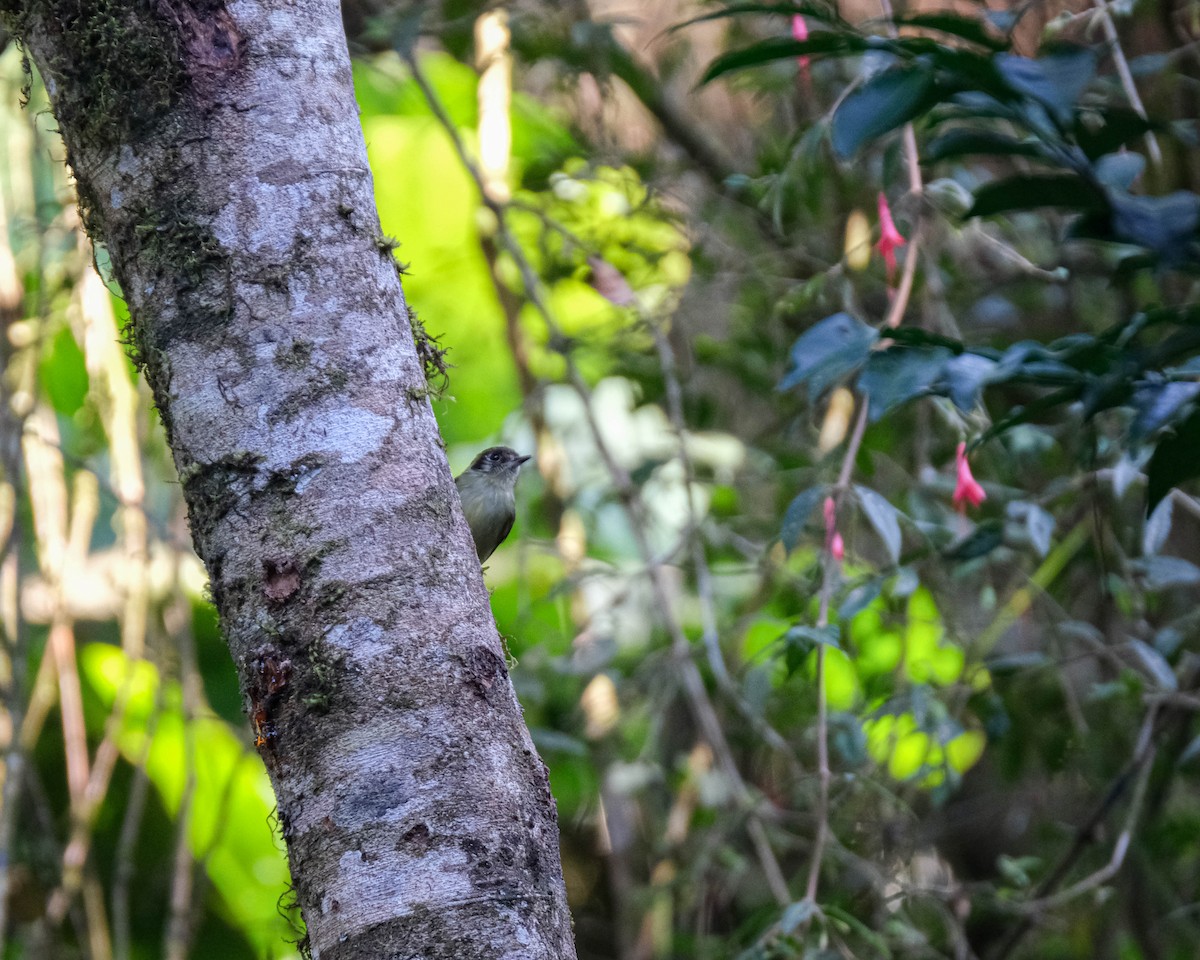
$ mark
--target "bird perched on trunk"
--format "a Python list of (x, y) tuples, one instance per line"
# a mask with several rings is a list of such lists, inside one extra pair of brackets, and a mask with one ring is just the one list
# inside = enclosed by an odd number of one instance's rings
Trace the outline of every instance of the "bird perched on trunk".
[(485, 561), (508, 536), (512, 528), (515, 516), (514, 488), (522, 465), (531, 458), (504, 446), (490, 447), (478, 454), (467, 470), (455, 478), (464, 513), (472, 533), (480, 562)]

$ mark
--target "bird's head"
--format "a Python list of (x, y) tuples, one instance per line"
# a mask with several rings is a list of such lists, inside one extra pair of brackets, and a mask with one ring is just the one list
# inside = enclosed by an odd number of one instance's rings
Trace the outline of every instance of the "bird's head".
[(494, 482), (505, 482), (511, 485), (516, 481), (521, 466), (531, 458), (527, 455), (522, 455), (507, 446), (497, 446), (486, 449), (478, 454), (467, 471), (480, 475)]

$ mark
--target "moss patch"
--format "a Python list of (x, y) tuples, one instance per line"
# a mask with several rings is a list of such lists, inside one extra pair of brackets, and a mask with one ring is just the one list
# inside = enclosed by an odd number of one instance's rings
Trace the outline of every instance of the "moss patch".
[(160, 13), (161, 4), (143, 0), (1, 0), (0, 7), (6, 26), (21, 39), (36, 31), (47, 36), (54, 53), (40, 65), (54, 84), (54, 110), (68, 140), (91, 146), (110, 147), (139, 137), (177, 102), (187, 82), (181, 41), (175, 26)]

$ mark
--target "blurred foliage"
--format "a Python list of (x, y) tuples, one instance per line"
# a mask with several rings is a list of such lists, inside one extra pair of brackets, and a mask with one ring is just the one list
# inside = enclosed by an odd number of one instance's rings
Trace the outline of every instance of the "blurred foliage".
[[(496, 109), (474, 63), (472, 26), (490, 4), (344, 4), (383, 232), (399, 240), (406, 298), (453, 363), (447, 395), (433, 401), (455, 471), (497, 439), (537, 455), (519, 486), (518, 527), (485, 572), (528, 724), (550, 771), (581, 958), (1192, 958), (1200, 951), (1197, 794), (1200, 565), (1196, 276), (1198, 228), (1195, 28), (1183, 14), (1122, 6), (899, 9), (818, 4), (643, 4), (632, 20), (616, 4), (515, 4), (507, 11), (513, 72), (504, 191), (480, 196), (483, 116)], [(3, 471), (25, 481), (0, 507), (13, 532), (0, 577), (5, 717), (28, 761), (5, 795), (8, 957), (38, 956), (60, 886), (70, 907), (49, 932), (61, 956), (290, 957), (298, 934), (269, 788), (182, 519), (177, 484), (144, 386), (103, 351), (123, 317), (117, 290), (99, 296), (41, 89), (21, 111), (21, 55), (10, 48), (0, 62), (6, 163), (0, 163), (0, 311), (7, 326)], [(87, 867), (74, 879), (61, 866), (86, 804), (76, 780), (81, 754), (90, 773), (114, 764), (85, 828)]]

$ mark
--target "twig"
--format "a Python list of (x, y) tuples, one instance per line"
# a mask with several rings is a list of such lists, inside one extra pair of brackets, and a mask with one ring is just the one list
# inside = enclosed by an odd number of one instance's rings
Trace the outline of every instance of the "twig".
[(149, 786), (147, 763), (156, 731), (162, 703), (162, 683), (156, 686), (155, 705), (147, 721), (141, 753), (134, 765), (134, 773), (116, 849), (110, 904), (112, 918), (114, 953), (115, 960), (129, 960), (131, 944), (129, 891), (136, 864), (135, 859), (136, 847)]
[[(1143, 121), (1148, 121), (1148, 115), (1138, 90), (1120, 41), (1110, 9), (1105, 0), (1099, 0), (1095, 6), (1106, 38), (1121, 85), (1132, 108)], [(1161, 148), (1153, 131), (1146, 131), (1145, 138), (1147, 152), (1156, 169), (1161, 171), (1163, 160)]]
[[(790, 903), (791, 895), (780, 867), (753, 806), (754, 801), (737, 765), (700, 673), (690, 656), (690, 642), (673, 612), (669, 589), (657, 564), (648, 569), (655, 604), (672, 641), (672, 651), (678, 665), (682, 687), (696, 724), (713, 750), (722, 773), (729, 779), (740, 802), (751, 807), (749, 824), (758, 823), (758, 827), (747, 830), (773, 895), (780, 904)], [(526, 298), (546, 322), (553, 341), (565, 343), (561, 329), (542, 293), (540, 279), (507, 225), (505, 207), (488, 196), (481, 173), (411, 51), (402, 52), (412, 76), (438, 121), (448, 135), (461, 162), (479, 190), (481, 202), (497, 216), (497, 239), (518, 268)], [(646, 537), (646, 528), (635, 486), (610, 450), (592, 410), (589, 389), (568, 351), (562, 350), (568, 383), (581, 400), (593, 442), (610, 476), (623, 509), (627, 512), (639, 554), (648, 565), (654, 554)]]
[(696, 579), (702, 622), (702, 640), (710, 668), (719, 686), (759, 736), (786, 759), (795, 777), (802, 775), (803, 769), (794, 751), (781, 734), (747, 704), (732, 682), (721, 651), (712, 578), (703, 543), (699, 535), (699, 520), (693, 497), (693, 487), (696, 481), (694, 465), (687, 447), (681, 386), (673, 352), (669, 341), (659, 325), (650, 319), (648, 325), (655, 340), (666, 389), (668, 415), (677, 443), (677, 452), (684, 469), (685, 498), (688, 514), (686, 534)]
[[(825, 644), (819, 644), (816, 653), (817, 725), (818, 793), (816, 813), (817, 829), (805, 887), (805, 898), (815, 904), (824, 852), (831, 833), (829, 825), (829, 788), (832, 777), (828, 750), (828, 707), (825, 686)], [(835, 527), (837, 508), (849, 488), (854, 464), (865, 433), (869, 403), (864, 396), (860, 399), (858, 414), (842, 462), (837, 481), (831, 494), (835, 505)], [(828, 625), (831, 602), (839, 577), (839, 565), (832, 555), (831, 541), (827, 538), (822, 551), (822, 580), (816, 625), (819, 629)]]
[[(1039, 885), (1032, 904), (1058, 904), (1052, 894), (1090, 844), (1095, 841), (1097, 830), (1123, 795), (1133, 777), (1144, 764), (1148, 770), (1155, 751), (1153, 740), (1154, 727), (1159, 714), (1157, 707), (1151, 706), (1141, 726), (1131, 759), (1109, 787), (1100, 801), (1076, 832), (1072, 845), (1056, 866)], [(1034, 920), (1027, 906), (1021, 911), (1026, 914), (1013, 929), (989, 960), (1006, 960), (1033, 926)], [(1131, 830), (1142, 801), (1147, 777), (1144, 773), (1139, 779), (1135, 799), (1126, 822), (1126, 828)], [(1116, 862), (1115, 874), (1124, 858), (1129, 841), (1119, 839), (1109, 866)], [(1077, 890), (1078, 883), (1063, 893)], [(1096, 874), (1080, 882), (1090, 882)], [(1086, 892), (1090, 886), (1076, 892)], [(1105, 881), (1099, 880), (1093, 886)]]

